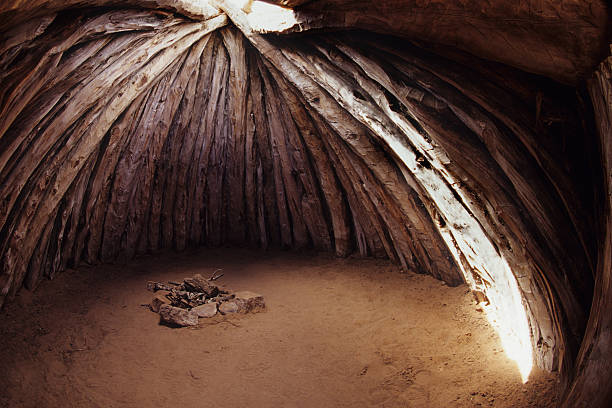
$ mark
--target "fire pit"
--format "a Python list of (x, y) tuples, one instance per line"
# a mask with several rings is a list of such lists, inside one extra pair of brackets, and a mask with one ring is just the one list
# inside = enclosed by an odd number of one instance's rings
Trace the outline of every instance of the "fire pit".
[(265, 309), (265, 304), (263, 296), (249, 291), (243, 291), (233, 292), (214, 283), (224, 275), (217, 269), (210, 278), (206, 278), (199, 274), (184, 279), (182, 283), (170, 281), (166, 283), (149, 281), (146, 288), (155, 294), (149, 306), (152, 311), (159, 314), (161, 321), (175, 327), (196, 326), (199, 318), (210, 318), (218, 314), (243, 313), (254, 313)]

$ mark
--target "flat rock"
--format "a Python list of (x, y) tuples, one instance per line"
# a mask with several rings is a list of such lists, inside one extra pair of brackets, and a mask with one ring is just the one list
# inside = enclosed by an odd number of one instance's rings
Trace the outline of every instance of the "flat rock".
[(235, 301), (236, 300), (229, 300), (231, 301), (222, 302), (219, 306), (219, 311), (223, 314), (231, 313), (235, 313), (240, 311), (240, 307), (239, 306)]
[(191, 311), (195, 313), (200, 318), (209, 318), (215, 316), (217, 313), (217, 304), (215, 303), (208, 303), (210, 304), (206, 304), (192, 308)]
[(164, 304), (159, 307), (159, 313), (162, 321), (172, 324), (180, 326), (196, 326), (198, 323), (198, 315), (194, 312), (184, 309), (175, 307), (168, 305)]
[(165, 304), (170, 306), (171, 302), (167, 297), (165, 296), (171, 292), (168, 291), (157, 291), (150, 303), (150, 307), (152, 311), (158, 313), (161, 306)]
[(233, 301), (238, 305), (239, 311), (242, 313), (257, 312), (265, 309), (265, 302), (263, 296), (259, 294), (253, 292), (247, 291), (240, 291), (235, 293), (235, 297)]

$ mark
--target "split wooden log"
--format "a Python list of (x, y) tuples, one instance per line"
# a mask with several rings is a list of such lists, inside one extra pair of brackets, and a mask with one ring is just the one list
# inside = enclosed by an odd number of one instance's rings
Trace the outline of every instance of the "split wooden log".
[(217, 286), (211, 284), (209, 279), (204, 278), (201, 274), (197, 274), (192, 277), (184, 279), (184, 283), (185, 289), (189, 291), (194, 292), (202, 293), (206, 295), (206, 297), (212, 297), (216, 296), (219, 292), (219, 290)]
[[(163, 41), (158, 40), (147, 45), (147, 39), (143, 43), (144, 47), (128, 51), (120, 63), (111, 63), (103, 75), (98, 75), (89, 83), (80, 83), (81, 91), (72, 95), (72, 99), (66, 102), (61, 111), (36, 138), (35, 148), (31, 148), (28, 160), (16, 162), (9, 172), (1, 171), (6, 194), (3, 203), (5, 210), (0, 217), (3, 233), (12, 237), (1, 248), (5, 265), (15, 265), (10, 268), (3, 268), (2, 284), (2, 298), (19, 287), (24, 278), (29, 259), (42, 231), (78, 172), (85, 165), (116, 118), (145, 90), (154, 83), (174, 59), (207, 33), (226, 23), (226, 17), (220, 16), (215, 20), (203, 23), (169, 24)], [(27, 178), (41, 173), (35, 169), (46, 156), (49, 161), (42, 161), (46, 174), (37, 182), (38, 188), (26, 182)], [(113, 81), (123, 88), (118, 97), (111, 91)], [(22, 201), (14, 208), (17, 195), (29, 194), (31, 198)], [(16, 215), (19, 211), (24, 211), (7, 225), (5, 217), (11, 214)], [(14, 150), (9, 149), (2, 155), (3, 163), (11, 156)], [(60, 145), (54, 136), (62, 134), (62, 128), (67, 130)], [(81, 104), (80, 98), (91, 99), (95, 103)], [(143, 49), (156, 55), (149, 60)], [(20, 248), (19, 252), (7, 249), (16, 246)], [(101, 89), (107, 90), (100, 95), (94, 94)], [(11, 185), (6, 185), (7, 177), (11, 178)], [(22, 191), (18, 186), (27, 186), (27, 190)], [(24, 230), (28, 230), (28, 237), (24, 239)], [(132, 70), (119, 69), (129, 65)], [(65, 162), (72, 165), (58, 167)], [(174, 44), (173, 48), (167, 48), (170, 44)], [(6, 258), (16, 256), (14, 260)], [(52, 149), (53, 141), (57, 144)]]
[(200, 78), (198, 86), (199, 94), (197, 98), (199, 103), (192, 119), (197, 127), (194, 127), (195, 147), (186, 184), (188, 188), (187, 223), (188, 245), (200, 245), (203, 241), (203, 206), (202, 202), (206, 183), (206, 175), (211, 145), (211, 138), (206, 128), (207, 114), (198, 115), (197, 112), (208, 112), (208, 106), (215, 95), (211, 93), (213, 88), (209, 86), (213, 81), (215, 73), (215, 47), (217, 34), (213, 33), (200, 59)]
[[(292, 174), (298, 191), (299, 201), (294, 205), (308, 222), (305, 223), (310, 237), (315, 248), (327, 251), (331, 250), (331, 242), (329, 232), (320, 199), (320, 191), (313, 177), (314, 171), (310, 164), (308, 153), (304, 145), (296, 123), (296, 115), (299, 111), (287, 110), (287, 103), (279, 104), (279, 117), (285, 125), (285, 131), (284, 135), (286, 139), (288, 167)], [(278, 86), (285, 80), (276, 72), (270, 72)], [(312, 125), (304, 130), (304, 132), (312, 132)], [(278, 93), (284, 97), (284, 93)]]
[[(363, 152), (361, 157), (367, 157), (368, 163), (368, 168), (373, 169), (381, 168), (387, 160), (377, 158), (376, 154), (377, 149), (366, 146), (368, 145), (364, 138), (358, 139), (353, 137), (350, 141), (353, 147), (360, 146), (359, 149)], [(398, 185), (398, 181), (393, 181), (389, 180), (389, 176), (395, 172), (382, 170), (376, 172), (377, 176), (382, 180), (388, 180), (390, 181), (383, 181), (386, 186)], [(337, 126), (348, 126), (347, 123), (351, 123), (351, 119), (338, 108), (334, 108), (338, 111), (338, 115), (342, 117), (342, 121), (337, 121), (343, 124)], [(411, 264), (413, 257), (411, 251), (406, 249), (399, 252), (400, 254), (407, 252), (407, 256), (400, 255), (400, 260), (403, 260), (404, 267), (408, 267), (406, 259), (410, 259)], [(454, 272), (455, 268), (448, 268), (449, 277), (458, 276)], [(398, 202), (402, 203), (409, 202), (410, 199), (406, 196), (405, 198), (398, 198)], [(327, 74), (319, 72), (320, 76), (329, 75), (330, 72), (334, 72), (334, 70), (328, 67)], [(406, 242), (411, 242), (413, 240), (397, 239), (397, 243)], [(404, 194), (400, 188), (393, 192), (400, 195)], [(346, 86), (337, 85), (337, 89), (347, 89)], [(448, 261), (447, 259), (441, 258), (441, 264)], [(421, 251), (421, 254), (426, 254), (426, 251)], [(330, 108), (328, 105), (327, 109), (329, 113)], [(360, 130), (360, 131), (365, 133), (368, 131)], [(409, 213), (412, 217), (415, 213)], [(455, 283), (461, 280), (455, 279)], [(320, 60), (321, 65), (325, 63)], [(321, 99), (317, 96), (313, 98)], [(389, 225), (393, 225), (395, 223), (389, 223)], [(402, 246), (406, 244), (398, 244)], [(349, 85), (348, 89), (350, 89)], [(363, 153), (367, 152), (367, 154)], [(406, 209), (404, 209), (405, 213)]]
[(338, 256), (344, 257), (350, 254), (351, 248), (349, 221), (345, 202), (335, 174), (321, 138), (321, 130), (316, 128), (306, 109), (302, 103), (279, 73), (273, 68), (272, 72), (278, 86), (282, 89), (284, 99), (290, 106), (293, 118), (299, 129), (310, 155), (329, 210), (332, 222), (332, 230), (334, 234), (335, 251)]
[(228, 133), (226, 162), (227, 181), (224, 185), (224, 194), (226, 198), (227, 214), (229, 220), (228, 243), (243, 243), (246, 238), (246, 211), (245, 206), (246, 202), (244, 189), (245, 185), (245, 159), (248, 91), (249, 81), (244, 37), (238, 30), (227, 28), (220, 31), (230, 61), (229, 84), (230, 91), (227, 95), (227, 103), (231, 108), (233, 113), (229, 119), (233, 128)]
[[(570, 369), (583, 329), (601, 244), (590, 231), (597, 230), (599, 204), (580, 183), (590, 168), (563, 152), (568, 130), (560, 132), (562, 144), (541, 128), (552, 119), (549, 99), (526, 79), (506, 77), (489, 65), (472, 75), (468, 69), (412, 47), (371, 35), (279, 39), (252, 34), (235, 10), (226, 9), (248, 40), (234, 27), (223, 28), (228, 20), (224, 15), (199, 23), (158, 12), (100, 10), (79, 14), (65, 23), (63, 15), (40, 18), (12, 31), (0, 44), (0, 185), (3, 199), (0, 203), (0, 305), (24, 283), (29, 287), (78, 262), (113, 261), (164, 248), (183, 249), (191, 245), (249, 244), (267, 247), (332, 249), (344, 257), (356, 248), (362, 255), (387, 256), (408, 269), (428, 272), (452, 284), (460, 282), (459, 267), (471, 278), (492, 280), (493, 273), (480, 265), (477, 247), (482, 243), (489, 258), (502, 258), (511, 265), (524, 297), (539, 362), (544, 367)], [(581, 361), (598, 373), (585, 345)], [(588, 341), (604, 340), (591, 323)], [(605, 301), (605, 285), (599, 282), (598, 296)], [(594, 154), (579, 149), (586, 159)], [(603, 90), (593, 90), (603, 100)]]
[(225, 146), (228, 129), (226, 114), (229, 110), (227, 106), (227, 95), (229, 72), (227, 52), (219, 39), (217, 47), (216, 62), (218, 70), (213, 77), (213, 85), (216, 89), (215, 94), (214, 104), (209, 104), (211, 124), (210, 128), (211, 148), (206, 177), (206, 191), (205, 196), (207, 201), (206, 208), (206, 230), (207, 241), (210, 245), (217, 246), (223, 242), (224, 234), (222, 227), (226, 219), (223, 202), (223, 186), (225, 174), (224, 168)]
[[(515, 279), (509, 276), (499, 253), (500, 246), (493, 242), (482, 227), (483, 218), (476, 218), (471, 210), (481, 203), (468, 195), (476, 190), (464, 189), (457, 175), (465, 175), (464, 171), (449, 171), (446, 167), (449, 161), (439, 153), (441, 149), (426, 138), (427, 131), (445, 136), (454, 131), (458, 134), (465, 131), (465, 126), (445, 131), (432, 126), (429, 122), (441, 123), (441, 114), (434, 119), (432, 115), (450, 107), (448, 101), (420, 85), (412, 89), (414, 95), (420, 94), (424, 106), (430, 109), (413, 110), (418, 119), (407, 119), (399, 101), (407, 95), (398, 93), (396, 85), (381, 75), (380, 62), (368, 60), (358, 53), (352, 53), (350, 47), (330, 47), (318, 42), (301, 41), (297, 47), (295, 39), (290, 41), (256, 35), (250, 29), (244, 15), (232, 5), (222, 2), (222, 7), (272, 67), (278, 69), (301, 94), (307, 106), (321, 115), (348, 146), (364, 158), (372, 157), (373, 153), (359, 143), (359, 134), (367, 134), (383, 142), (384, 147), (397, 158), (406, 176), (406, 182), (413, 186), (418, 197), (433, 197), (425, 206), (429, 212), (414, 210), (424, 205), (418, 201), (400, 200), (404, 214), (410, 214), (409, 218), (425, 220), (420, 224), (425, 236), (436, 236), (424, 231), (444, 227), (450, 246), (458, 245), (460, 250), (456, 262), (467, 265), (466, 273), (477, 271), (490, 281), (494, 274), (497, 280)], [(550, 306), (556, 302), (556, 294), (550, 291), (537, 273), (520, 274), (521, 286), (527, 294), (534, 288), (540, 288), (541, 300), (536, 300), (529, 294), (526, 299), (531, 309), (545, 323), (549, 318), (557, 329), (556, 333), (548, 327), (539, 327), (534, 334), (546, 336), (546, 342), (551, 340), (560, 347), (551, 354), (559, 354), (571, 363), (571, 342), (565, 351), (565, 340), (558, 338), (563, 323)], [(561, 297), (567, 299), (568, 312), (573, 316), (572, 332), (580, 333), (580, 307), (569, 292), (561, 288)], [(436, 257), (440, 265), (453, 265), (448, 259), (449, 252), (442, 246)], [(510, 238), (502, 233), (501, 222), (491, 232), (500, 243)], [(367, 168), (376, 173), (376, 180), (386, 180), (382, 170), (377, 171), (376, 163), (367, 162)], [(532, 162), (526, 167), (537, 170), (532, 175), (545, 184), (541, 170)], [(475, 122), (467, 122), (467, 115), (458, 114), (458, 108), (449, 114), (464, 121), (470, 125)], [(532, 258), (528, 263), (549, 269), (551, 265)], [(479, 217), (492, 209), (495, 213), (500, 207), (488, 204), (489, 210), (478, 209)], [(419, 255), (437, 253), (429, 248), (415, 249)], [(567, 214), (558, 213), (552, 217), (559, 220), (567, 218)], [(552, 362), (548, 367), (554, 367), (554, 357), (549, 356), (540, 359)], [(486, 248), (485, 254), (473, 252), (475, 247)], [(542, 218), (543, 229), (549, 229), (551, 224)], [(485, 266), (481, 263), (493, 259), (494, 267)], [(512, 238), (518, 251), (520, 239)], [(571, 253), (578, 254), (582, 250), (575, 247)], [(350, 129), (369, 129), (356, 133)], [(445, 95), (454, 93), (446, 87)], [(356, 121), (362, 125), (346, 126)], [(407, 202), (414, 202), (414, 207), (406, 206)], [(441, 239), (437, 237), (431, 241), (439, 243)], [(420, 117), (426, 128), (418, 123)], [(451, 275), (457, 269), (450, 267)], [(509, 171), (504, 177), (514, 175)], [(369, 195), (376, 190), (369, 188)], [(539, 251), (540, 257), (547, 251)], [(553, 280), (556, 273), (551, 269)], [(558, 203), (550, 203), (558, 208)]]
[(257, 187), (258, 223), (260, 234), (260, 245), (265, 249), (271, 244), (280, 245), (284, 240), (280, 237), (287, 232), (282, 226), (288, 222), (284, 216), (284, 201), (281, 208), (276, 198), (276, 184), (274, 176), (274, 167), (269, 140), (269, 132), (268, 119), (266, 115), (263, 82), (261, 75), (259, 58), (253, 50), (249, 54), (249, 62), (250, 70), (249, 75), (251, 83), (251, 97), (253, 112), (252, 118), (255, 123), (255, 141), (257, 169)]
[(2, 18), (0, 25), (0, 31), (4, 31), (8, 27), (13, 27), (41, 14), (46, 14), (74, 8), (115, 8), (119, 7), (135, 9), (158, 9), (157, 13), (164, 15), (175, 12), (196, 20), (208, 20), (219, 15), (219, 10), (211, 5), (208, 1), (176, 0), (34, 0), (26, 2), (19, 0), (8, 0), (0, 4), (0, 14)]
[(612, 367), (609, 363), (608, 356), (603, 351), (609, 347), (612, 336), (612, 317), (609, 312), (612, 307), (612, 123), (612, 56), (608, 56), (601, 64), (590, 80), (588, 86), (597, 121), (597, 129), (603, 158), (603, 162), (607, 183), (604, 188), (607, 193), (607, 201), (605, 211), (605, 233), (601, 238), (600, 254), (593, 301), (585, 336), (577, 359), (575, 379), (569, 388), (562, 406), (564, 408), (576, 407), (585, 404), (589, 406), (609, 406), (612, 402), (612, 390), (608, 385), (609, 379), (612, 374)]
[[(536, 161), (529, 161), (529, 154), (512, 150), (516, 142), (512, 140), (511, 132), (488, 115), (497, 115), (499, 108), (485, 112), (469, 98), (457, 92), (455, 87), (465, 88), (469, 80), (448, 79), (464, 71), (456, 69), (452, 75), (441, 63), (432, 69), (431, 62), (436, 58), (430, 58), (428, 64), (412, 55), (409, 62), (398, 54), (385, 55), (384, 60), (393, 63), (380, 65), (342, 45), (343, 49), (355, 57), (362, 67), (407, 106), (412, 113), (420, 118), (421, 123), (453, 159), (446, 166), (464, 181), (464, 186), (456, 189), (482, 224), (487, 226), (490, 236), (505, 255), (515, 265), (519, 276), (533, 275), (526, 279), (517, 279), (524, 289), (533, 318), (533, 339), (546, 339), (549, 351), (558, 343), (560, 349), (575, 349), (580, 337), (583, 313), (576, 301), (577, 295), (570, 293), (556, 277), (559, 272), (571, 274), (579, 273), (572, 265), (583, 265), (588, 262), (584, 257), (581, 261), (567, 259), (567, 255), (576, 256), (582, 252), (577, 241), (568, 244), (575, 248), (563, 254), (545, 247), (549, 241), (543, 237), (552, 235), (576, 236), (575, 232), (566, 229), (568, 224), (559, 221), (568, 218), (559, 207), (563, 200), (549, 200), (554, 194), (540, 200), (538, 192), (552, 190), (538, 171)], [(558, 332), (544, 319), (535, 319), (536, 315), (552, 314), (555, 309), (549, 305), (556, 296), (563, 300), (566, 317), (557, 314), (554, 321), (560, 325), (568, 317), (574, 334), (570, 345), (564, 346)], [(423, 94), (433, 92), (440, 101), (438, 109), (426, 108), (422, 104), (404, 97), (402, 88), (408, 83), (427, 85), (422, 90)], [(541, 238), (524, 241), (525, 232), (535, 225), (540, 225), (541, 232), (532, 232)], [(547, 207), (547, 215), (536, 215), (537, 221), (525, 220), (526, 214), (534, 215), (539, 212), (528, 209), (534, 204), (541, 210)], [(576, 278), (580, 282), (575, 288), (576, 293), (590, 293), (588, 280)], [(549, 352), (539, 364), (552, 369), (557, 365)], [(519, 122), (511, 125), (514, 130), (522, 126), (520, 133), (525, 136), (532, 132)], [(377, 66), (396, 67), (392, 75), (380, 69), (378, 73), (373, 71)], [(545, 277), (531, 273), (534, 269), (555, 271)], [(494, 144), (494, 147), (486, 147), (473, 138), (477, 134), (487, 145)], [(506, 95), (509, 107), (520, 106)], [(509, 195), (515, 190), (521, 192), (518, 200)], [(457, 122), (457, 117), (471, 129), (463, 129)], [(503, 94), (502, 90), (490, 88), (490, 94)], [(524, 211), (517, 211), (522, 202), (526, 203)], [(527, 260), (523, 255), (524, 248), (529, 252)], [(550, 284), (557, 293), (548, 293)], [(557, 175), (553, 179), (560, 180), (565, 176)], [(446, 72), (439, 79), (438, 72)], [(514, 185), (508, 186), (508, 177)], [(555, 266), (555, 261), (564, 264)], [(487, 177), (476, 177), (487, 173)], [(539, 180), (535, 184), (528, 180)], [(474, 94), (468, 90), (465, 95)], [(513, 118), (521, 118), (516, 113)], [(558, 229), (554, 233), (549, 228)], [(442, 78), (454, 85), (447, 84)]]
[(303, 211), (301, 203), (301, 186), (293, 175), (294, 170), (291, 161), (285, 134), (292, 131), (291, 124), (284, 121), (282, 107), (283, 103), (269, 78), (269, 73), (260, 65), (264, 86), (267, 92), (265, 96), (270, 138), (273, 154), (273, 161), (275, 172), (275, 180), (277, 188), (277, 193), (281, 208), (285, 207), (282, 203), (287, 203), (284, 218), (284, 236), (283, 243), (288, 247), (303, 248), (309, 245), (310, 240), (304, 220), (300, 215)]

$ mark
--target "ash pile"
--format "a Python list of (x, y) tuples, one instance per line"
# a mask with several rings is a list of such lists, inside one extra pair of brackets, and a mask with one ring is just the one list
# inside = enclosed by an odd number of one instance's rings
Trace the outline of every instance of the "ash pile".
[(262, 295), (247, 291), (230, 292), (221, 285), (214, 284), (216, 280), (223, 276), (218, 270), (208, 279), (199, 274), (184, 279), (182, 283), (174, 282), (163, 283), (159, 282), (147, 282), (147, 289), (156, 293), (149, 305), (150, 309), (160, 315), (161, 321), (173, 326), (197, 326), (199, 318), (210, 318), (220, 314), (259, 312), (265, 308), (265, 303)]

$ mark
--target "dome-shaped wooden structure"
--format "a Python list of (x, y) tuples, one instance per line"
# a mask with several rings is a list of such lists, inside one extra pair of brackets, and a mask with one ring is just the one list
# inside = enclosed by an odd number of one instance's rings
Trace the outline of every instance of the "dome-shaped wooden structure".
[(407, 269), (428, 273), (452, 285), (464, 282), (487, 296), (503, 315), (523, 309), (536, 363), (549, 370), (560, 370), (567, 383), (564, 407), (605, 407), (612, 402), (612, 227), (610, 191), (612, 187), (612, 59), (609, 55), (610, 13), (603, 1), (482, 2), (317, 0), (272, 2), (295, 8), (280, 26), (255, 20), (253, 5), (229, 1), (113, 0), (9, 0), (0, 5), (0, 242), (0, 305), (8, 300), (24, 285), (31, 289), (69, 266), (126, 259), (163, 248), (231, 244), (257, 247), (314, 248), (345, 256), (353, 252), (390, 258)]

